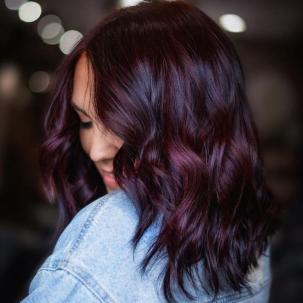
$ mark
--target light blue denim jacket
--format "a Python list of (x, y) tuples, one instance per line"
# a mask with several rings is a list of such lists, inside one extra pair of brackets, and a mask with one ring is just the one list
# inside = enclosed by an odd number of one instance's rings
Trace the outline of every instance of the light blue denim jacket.
[[(103, 196), (81, 209), (61, 234), (52, 253), (44, 262), (37, 272), (30, 284), (28, 295), (20, 302), (25, 303), (42, 303), (46, 302), (55, 303), (59, 302), (104, 303), (145, 303), (166, 302), (161, 291), (161, 280), (156, 280), (163, 266), (164, 259), (154, 266), (147, 276), (141, 277), (138, 267), (140, 262), (146, 253), (149, 246), (159, 230), (160, 224), (156, 221), (145, 233), (139, 243), (134, 255), (130, 240), (135, 230), (138, 219), (137, 211), (131, 201), (122, 189), (117, 189)], [(271, 283), (270, 258), (270, 247), (269, 245), (266, 254), (260, 258), (260, 263), (258, 268), (249, 275), (254, 292), (250, 294), (247, 290), (240, 293), (231, 292), (221, 294), (215, 302), (228, 302), (263, 303), (268, 302)], [(186, 287), (199, 298), (195, 301), (189, 301), (177, 289), (174, 293), (178, 302), (211, 302), (211, 298), (204, 291), (195, 292), (191, 286)]]

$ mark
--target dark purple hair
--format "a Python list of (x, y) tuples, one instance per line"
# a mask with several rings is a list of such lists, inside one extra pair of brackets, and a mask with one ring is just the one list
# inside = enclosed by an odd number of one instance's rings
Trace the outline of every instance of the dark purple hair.
[(163, 284), (165, 298), (169, 301), (175, 301), (170, 284), (175, 281), (189, 299), (193, 296), (184, 288), (184, 274), (192, 278), (195, 263), (204, 260), (205, 279), (200, 280), (202, 288), (217, 295), (225, 285), (236, 291), (248, 286), (247, 275), (258, 263), (258, 258), (267, 248), (269, 239), (279, 227), (279, 210), (265, 181), (263, 163), (257, 131), (246, 96), (243, 71), (237, 54), (231, 42), (217, 24), (198, 8), (183, 1), (142, 2), (134, 6), (116, 9), (89, 32), (83, 38), (62, 63), (57, 72), (57, 81), (45, 121), (46, 140), (41, 148), (41, 165), (44, 187), (49, 199), (59, 204), (60, 216), (57, 232), (61, 231), (82, 207), (106, 193), (105, 185), (92, 162), (81, 148), (79, 137), (79, 118), (71, 106), (72, 81), (76, 62), (84, 51), (92, 65), (94, 77), (94, 105), (101, 122), (125, 142), (114, 158), (113, 166), (118, 185), (126, 192), (139, 210), (139, 221), (133, 240), (134, 249), (145, 232), (159, 214), (163, 215), (161, 231), (142, 263), (141, 271), (145, 271), (148, 263), (165, 250), (168, 257)]

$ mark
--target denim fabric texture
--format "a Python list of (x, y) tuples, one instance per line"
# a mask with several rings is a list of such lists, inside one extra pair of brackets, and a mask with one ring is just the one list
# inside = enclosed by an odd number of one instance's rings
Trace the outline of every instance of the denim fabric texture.
[[(134, 255), (131, 240), (138, 221), (138, 213), (135, 207), (123, 190), (117, 189), (99, 198), (80, 210), (70, 223), (64, 230), (58, 239), (51, 255), (47, 257), (36, 273), (30, 284), (27, 296), (22, 299), (21, 303), (42, 303), (46, 302), (55, 303), (59, 302), (104, 303), (146, 303), (167, 302), (162, 294), (161, 285), (162, 279), (157, 280), (159, 274), (163, 269), (165, 258), (160, 259), (146, 275), (141, 276), (139, 269), (140, 262), (146, 254), (149, 247), (159, 231), (160, 225), (160, 220), (156, 221), (146, 232), (140, 241)], [(259, 267), (251, 273), (249, 277), (253, 290), (252, 294), (245, 290), (239, 293), (233, 292), (223, 293), (214, 301), (203, 291), (196, 292), (186, 283), (191, 293), (198, 298), (194, 301), (189, 300), (176, 290), (175, 295), (178, 302), (198, 302), (205, 303), (216, 302), (225, 303), (229, 302), (262, 303), (268, 302), (271, 283), (270, 254), (270, 245), (260, 258)]]

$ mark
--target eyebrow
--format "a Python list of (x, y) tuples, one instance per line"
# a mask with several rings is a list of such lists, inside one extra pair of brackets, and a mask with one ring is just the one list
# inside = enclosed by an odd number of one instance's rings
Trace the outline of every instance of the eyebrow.
[(72, 101), (71, 104), (74, 109), (81, 112), (85, 115), (89, 117), (89, 116), (86, 112), (86, 111), (79, 107)]

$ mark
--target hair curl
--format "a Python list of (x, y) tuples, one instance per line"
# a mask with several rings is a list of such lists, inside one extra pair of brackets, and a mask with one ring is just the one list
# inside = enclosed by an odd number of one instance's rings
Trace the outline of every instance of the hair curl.
[(173, 1), (142, 2), (136, 5), (113, 11), (88, 33), (83, 38), (62, 63), (57, 72), (57, 81), (45, 121), (46, 140), (41, 147), (40, 159), (44, 188), (50, 200), (58, 202), (60, 214), (57, 232), (61, 231), (81, 208), (106, 192), (102, 179), (93, 164), (81, 148), (78, 135), (79, 121), (70, 104), (74, 69), (79, 56), (85, 51), (92, 65), (94, 77), (94, 105), (101, 121), (125, 142), (112, 162), (118, 185), (128, 194), (139, 209), (139, 222), (133, 241), (134, 249), (143, 235), (159, 214), (163, 215), (161, 230), (143, 262), (140, 270), (145, 271), (150, 261), (161, 252), (166, 251), (168, 258), (163, 284), (165, 299), (174, 301), (170, 282), (176, 281), (188, 298), (193, 296), (184, 288), (184, 273), (193, 280), (193, 266), (203, 259), (206, 280), (200, 280), (202, 288), (206, 289), (206, 285), (216, 296), (225, 284), (237, 291), (248, 284), (246, 278), (250, 270), (257, 265), (258, 258), (267, 247), (269, 238), (278, 229), (278, 210), (272, 194), (264, 179), (263, 163), (258, 136), (246, 95), (243, 71), (237, 54), (231, 42), (217, 24), (199, 9), (185, 2)]

